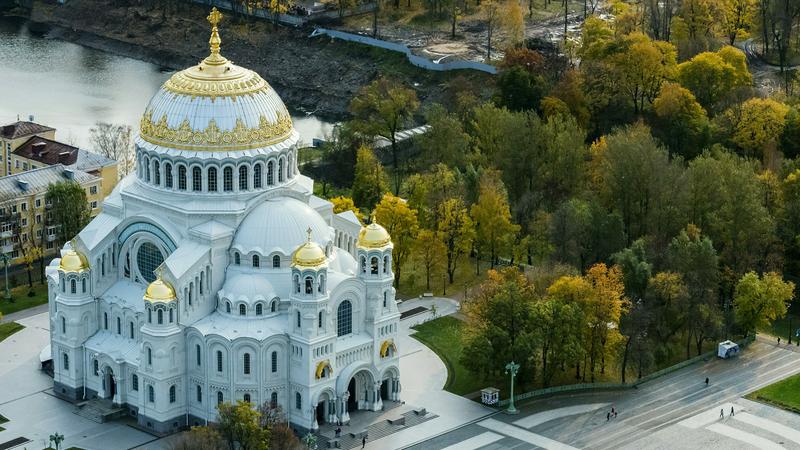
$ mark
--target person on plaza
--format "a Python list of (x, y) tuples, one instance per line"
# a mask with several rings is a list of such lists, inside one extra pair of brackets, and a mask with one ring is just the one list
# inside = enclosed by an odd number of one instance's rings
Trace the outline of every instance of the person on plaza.
[(609, 412), (607, 412), (607, 421), (609, 421), (611, 416), (611, 413)]
[(734, 411), (734, 407), (732, 405), (731, 409), (730, 416), (734, 416), (735, 415)]
[(710, 385), (709, 384), (709, 378), (707, 377), (706, 376), (705, 381), (706, 386)]
[(724, 409), (721, 409), (720, 412), (720, 418), (724, 418)]
[(778, 345), (780, 345), (781, 341), (781, 339), (782, 338), (778, 337), (777, 340)]
[(364, 448), (366, 444), (367, 437), (365, 434), (362, 438), (362, 448)]
[(614, 412), (614, 418), (618, 417), (617, 416), (618, 412), (616, 409)]

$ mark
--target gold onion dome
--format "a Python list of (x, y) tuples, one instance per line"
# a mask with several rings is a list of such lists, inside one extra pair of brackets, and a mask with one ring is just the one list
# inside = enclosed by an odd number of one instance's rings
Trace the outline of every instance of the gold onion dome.
[(385, 247), (391, 244), (391, 238), (387, 230), (376, 222), (374, 214), (373, 215), (370, 224), (361, 228), (357, 242), (357, 247), (368, 249), (376, 249)]
[(294, 129), (287, 109), (277, 94), (265, 80), (254, 71), (235, 65), (220, 53), (221, 38), (217, 29), (223, 15), (214, 7), (207, 19), (211, 25), (210, 54), (198, 64), (174, 74), (151, 99), (140, 122), (140, 139), (152, 144), (181, 150), (224, 151), (255, 149), (279, 143), (291, 137)]
[(72, 248), (69, 249), (61, 258), (59, 266), (59, 269), (66, 272), (81, 272), (89, 269), (89, 264), (86, 257)]
[(307, 229), (308, 236), (308, 240), (302, 245), (296, 249), (292, 256), (292, 267), (303, 268), (316, 268), (326, 265), (327, 259), (324, 249), (318, 244), (311, 240), (311, 228)]
[(163, 280), (161, 274), (161, 270), (158, 269), (156, 280), (150, 283), (147, 288), (144, 296), (144, 300), (150, 302), (166, 302), (171, 301), (177, 298), (174, 288), (168, 282)]

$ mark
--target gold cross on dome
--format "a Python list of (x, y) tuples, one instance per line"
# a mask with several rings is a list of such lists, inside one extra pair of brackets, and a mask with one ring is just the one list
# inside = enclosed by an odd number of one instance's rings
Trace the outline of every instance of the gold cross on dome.
[(163, 275), (163, 263), (157, 267), (154, 271), (157, 277), (157, 279), (161, 280)]
[(223, 17), (222, 13), (219, 12), (216, 7), (213, 7), (210, 13), (207, 17), (208, 22), (214, 27), (216, 28)]
[(310, 227), (305, 231), (307, 231), (308, 241), (309, 242), (311, 242), (312, 228)]

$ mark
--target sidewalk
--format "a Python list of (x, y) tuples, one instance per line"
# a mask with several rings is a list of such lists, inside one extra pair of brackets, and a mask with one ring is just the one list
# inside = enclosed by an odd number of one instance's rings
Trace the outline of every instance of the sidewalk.
[(48, 302), (43, 304), (39, 305), (29, 308), (5, 315), (0, 319), (0, 323), (5, 323), (14, 321), (18, 321), (24, 319), (44, 313), (48, 312)]

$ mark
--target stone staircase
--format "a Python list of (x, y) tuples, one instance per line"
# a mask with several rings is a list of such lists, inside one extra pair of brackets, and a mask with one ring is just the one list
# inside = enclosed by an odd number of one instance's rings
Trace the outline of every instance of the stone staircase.
[(320, 434), (317, 437), (318, 448), (340, 448), (346, 450), (356, 448), (360, 448), (362, 443), (362, 438), (366, 433), (368, 442), (377, 440), (397, 432), (438, 417), (437, 415), (428, 412), (423, 408), (406, 412), (393, 419), (387, 419), (381, 420), (361, 429), (355, 428), (342, 432), (341, 438), (329, 438)]
[(126, 410), (112, 404), (111, 400), (95, 398), (78, 404), (78, 408), (73, 411), (75, 414), (98, 423), (102, 423), (122, 417), (126, 416)]

